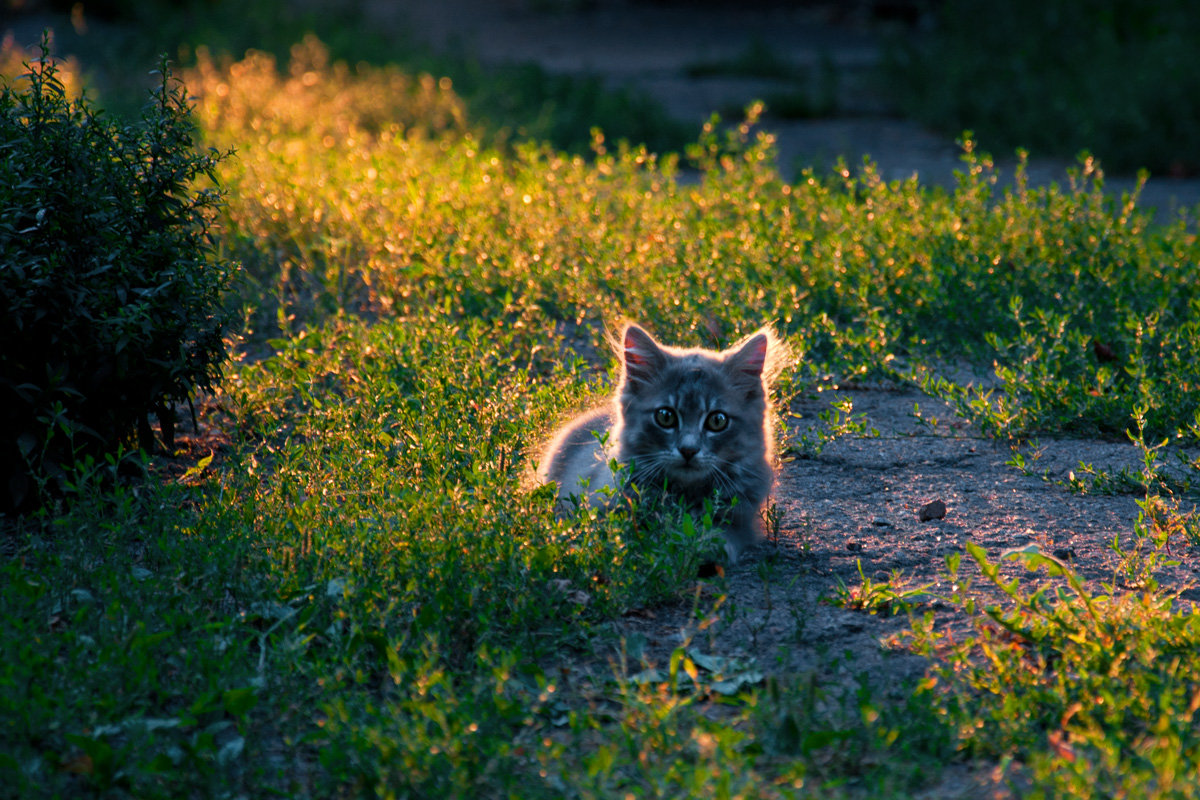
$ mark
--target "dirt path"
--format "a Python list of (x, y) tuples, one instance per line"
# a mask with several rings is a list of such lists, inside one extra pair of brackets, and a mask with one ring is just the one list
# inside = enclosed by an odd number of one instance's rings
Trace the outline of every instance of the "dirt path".
[[(695, 641), (723, 655), (754, 657), (764, 667), (784, 674), (829, 670), (828, 653), (853, 653), (851, 660), (834, 659), (834, 669), (872, 669), (889, 655), (880, 643), (908, 622), (905, 618), (848, 610), (825, 601), (837, 597), (840, 587), (857, 587), (866, 579), (881, 583), (902, 575), (896, 586), (929, 586), (930, 608), (949, 626), (962, 620), (937, 598), (952, 593), (945, 581), (945, 558), (954, 552), (962, 555), (961, 576), (973, 578), (972, 590), (982, 603), (1002, 601), (1001, 593), (982, 581), (964, 546), (968, 540), (983, 546), (993, 559), (1006, 550), (1033, 544), (1073, 565), (1083, 578), (1096, 584), (1113, 581), (1119, 558), (1109, 547), (1116, 535), (1127, 546), (1140, 508), (1132, 495), (1078, 495), (1040, 476), (1027, 475), (1004, 463), (1012, 457), (1008, 446), (978, 436), (943, 405), (912, 389), (841, 392), (879, 433), (877, 437), (836, 439), (819, 456), (788, 461), (780, 469), (776, 500), (782, 516), (778, 538), (760, 543), (727, 573), (728, 607), (723, 623), (709, 629)], [(1135, 465), (1138, 453), (1132, 445), (1081, 440), (1045, 440), (1037, 469), (1060, 481), (1082, 461), (1114, 471)], [(665, 654), (696, 630), (688, 607), (627, 621), (628, 629), (660, 645)], [(1157, 573), (1161, 582), (1181, 586), (1200, 578), (1199, 566), (1185, 564)], [(919, 509), (937, 499), (948, 509), (943, 519), (920, 521)], [(796, 425), (805, 426), (829, 401), (813, 399), (798, 408), (805, 416)], [(937, 431), (911, 414), (919, 402), (923, 419), (938, 418)], [(1005, 570), (1041, 580), (1014, 563)], [(924, 667), (910, 661), (903, 669)]]

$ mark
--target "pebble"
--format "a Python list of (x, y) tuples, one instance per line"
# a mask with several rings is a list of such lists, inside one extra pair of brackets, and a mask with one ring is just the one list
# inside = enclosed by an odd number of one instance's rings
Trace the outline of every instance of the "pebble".
[(918, 517), (921, 522), (943, 519), (946, 516), (947, 508), (944, 502), (940, 500), (934, 500), (922, 506), (918, 511)]

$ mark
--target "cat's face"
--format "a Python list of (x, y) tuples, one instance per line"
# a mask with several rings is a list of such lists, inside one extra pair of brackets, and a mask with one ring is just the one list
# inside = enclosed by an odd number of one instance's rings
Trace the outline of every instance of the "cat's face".
[(624, 336), (624, 375), (620, 395), (622, 421), (619, 446), (621, 460), (633, 463), (633, 480), (643, 489), (667, 488), (695, 500), (717, 491), (725, 496), (744, 495), (746, 480), (759, 478), (764, 470), (767, 449), (765, 388), (761, 377), (769, 343), (768, 335), (760, 333), (735, 350), (720, 353), (701, 350), (676, 350), (658, 345), (644, 330), (630, 325)]

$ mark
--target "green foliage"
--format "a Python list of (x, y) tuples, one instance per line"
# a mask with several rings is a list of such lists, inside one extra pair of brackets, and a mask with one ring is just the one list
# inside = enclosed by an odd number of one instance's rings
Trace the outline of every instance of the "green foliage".
[(181, 531), (179, 515), (165, 512), (189, 501), (180, 487), (95, 490), (94, 483), (54, 522), (40, 527), (28, 517), (22, 524), (35, 536), (6, 534), (13, 549), (0, 566), (0, 633), (7, 656), (0, 665), (0, 720), (0, 777), (6, 793), (19, 797), (79, 795), (86, 792), (161, 797), (211, 793), (223, 786), (243, 784), (263, 750), (250, 730), (263, 715), (266, 684), (255, 668), (259, 632), (268, 626), (272, 607), (258, 603), (257, 577), (243, 582), (228, 547)]
[[(750, 138), (750, 121), (721, 134), (711, 122), (687, 156), (704, 171), (698, 185), (679, 182), (676, 160), (594, 138), (592, 162), (531, 144), (506, 155), (453, 128), (436, 139), (399, 125), (378, 127), (375, 104), (348, 102), (344, 93), (335, 110), (346, 128), (337, 135), (278, 129), (275, 114), (254, 123), (273, 132), (241, 147), (241, 158), (222, 167), (222, 181), (236, 190), (227, 210), (231, 252), (246, 263), (258, 305), (258, 327), (286, 331), (341, 309), (399, 315), (435, 303), (467, 317), (538, 313), (584, 325), (596, 343), (601, 325), (627, 316), (645, 321), (669, 338), (719, 345), (766, 320), (779, 320), (799, 356), (798, 383), (909, 373), (921, 364), (996, 362), (1006, 393), (986, 401), (978, 390), (938, 385), (928, 370), (925, 386), (1012, 435), (1065, 430), (1122, 437), (1135, 408), (1146, 408), (1148, 436), (1170, 436), (1195, 422), (1198, 286), (1194, 276), (1200, 245), (1184, 224), (1158, 229), (1137, 206), (1137, 194), (1116, 200), (1104, 192), (1103, 172), (1085, 155), (1063, 186), (1030, 187), (1020, 163), (1011, 186), (1001, 189), (991, 159), (966, 138), (959, 186), (950, 194), (924, 190), (914, 182), (884, 182), (870, 163), (823, 178), (810, 173), (793, 186), (773, 170), (771, 137)], [(277, 81), (272, 72), (251, 72), (244, 62), (195, 80), (212, 143), (232, 147), (226, 125), (235, 104)], [(329, 73), (316, 72), (312, 92), (288, 93), (289, 120), (327, 120), (334, 107), (319, 100)], [(381, 81), (380, 73), (360, 73), (363, 82)]]
[[(771, 678), (752, 701), (757, 734), (766, 749), (784, 761), (784, 772), (796, 788), (845, 785), (849, 776), (871, 796), (903, 797), (919, 794), (921, 787), (954, 757), (954, 732), (937, 713), (937, 709), (909, 687), (903, 687), (890, 697), (873, 688), (869, 673), (845, 674), (840, 680), (824, 682), (814, 674)], [(852, 662), (843, 665), (846, 673), (853, 669)], [(830, 656), (836, 667), (838, 657)]]
[(918, 648), (944, 662), (923, 686), (928, 698), (957, 730), (963, 750), (1011, 764), (1014, 782), (1032, 781), (1046, 797), (1091, 796), (1195, 797), (1194, 774), (1200, 754), (1196, 722), (1200, 696), (1195, 680), (1200, 641), (1200, 618), (1191, 604), (1176, 609), (1174, 598), (1147, 590), (1124, 594), (1111, 587), (1101, 594), (1088, 589), (1072, 569), (1032, 547), (1005, 554), (1000, 561), (1014, 561), (1032, 571), (1045, 568), (1050, 578), (1031, 590), (1002, 572), (1002, 566), (973, 544), (967, 547), (986, 579), (1004, 592), (1006, 606), (988, 606), (980, 616), (965, 588), (957, 598), (975, 621), (975, 633), (957, 643), (924, 623), (915, 628)]
[[(514, 590), (532, 581), (567, 598), (584, 591), (588, 612), (625, 608), (632, 597), (667, 592), (686, 570), (658, 571), (654, 560), (670, 552), (669, 537), (633, 525), (620, 514), (605, 518), (584, 507), (573, 524), (551, 523), (552, 498), (543, 493), (521, 494), (536, 433), (545, 428), (564, 380), (545, 351), (535, 355), (526, 333), (480, 319), (458, 323), (437, 312), (368, 328), (348, 321), (289, 342), (279, 354), (241, 372), (234, 398), (243, 427), (264, 442), (251, 457), (245, 486), (226, 486), (226, 498), (244, 496), (268, 526), (285, 525), (270, 535), (284, 540), (262, 552), (301, 585), (345, 576), (399, 583), (388, 604), (414, 642), (423, 642), (436, 630), (452, 636), (439, 645), (452, 658), (469, 658), (481, 644), (509, 643), (510, 633), (540, 626), (545, 613), (575, 625), (541, 594)], [(491, 590), (482, 593), (479, 578), (486, 572)], [(639, 561), (636, 572), (616, 567)], [(263, 472), (272, 479), (266, 488), (260, 483)]]
[[(786, 184), (772, 167), (772, 140), (748, 135), (757, 110), (723, 134), (714, 119), (689, 151), (699, 179), (680, 180), (675, 157), (610, 143), (611, 133), (590, 133), (590, 160), (537, 144), (494, 147), (476, 134), (462, 81), (336, 61), (337, 50), (307, 39), (284, 70), (261, 52), (236, 62), (201, 57), (188, 78), (205, 142), (240, 155), (209, 165), (231, 196), (221, 213), (220, 248), (248, 263), (241, 299), (253, 328), (249, 349), (211, 401), (234, 444), (209, 451), (175, 483), (103, 490), (85, 480), (62, 513), (10, 521), (0, 573), (0, 693), (0, 785), (20, 795), (265, 796), (778, 797), (921, 793), (954, 761), (973, 756), (1020, 764), (1048, 794), (1147, 786), (1186, 795), (1196, 766), (1193, 618), (1147, 590), (1175, 542), (1197, 539), (1195, 517), (1155, 495), (1173, 488), (1158, 442), (1200, 440), (1193, 386), (1198, 245), (1192, 229), (1151, 227), (1133, 198), (1108, 199), (1096, 163), (1085, 158), (1064, 187), (998, 189), (998, 175), (968, 139), (960, 184), (950, 193), (882, 180), (870, 163)], [(718, 624), (724, 580), (697, 581), (698, 564), (719, 542), (706, 523), (665, 509), (600, 516), (586, 506), (557, 518), (549, 492), (528, 486), (528, 467), (546, 430), (611, 389), (604, 327), (624, 317), (638, 318), (670, 341), (718, 346), (773, 319), (799, 358), (780, 394), (872, 378), (920, 380), (998, 437), (1076, 431), (1134, 435), (1146, 461), (1130, 485), (1149, 494), (1132, 536), (1117, 539), (1119, 578), (1147, 587), (1130, 596), (1090, 591), (1054, 561), (1029, 550), (1010, 557), (1054, 570), (1057, 586), (1027, 593), (976, 552), (980, 569), (1004, 591), (1013, 609), (978, 609), (952, 566), (958, 604), (977, 632), (953, 643), (916, 618), (914, 643), (947, 666), (921, 693), (885, 693), (830, 655), (832, 680), (766, 674), (753, 660), (706, 655), (690, 639), (661, 660), (611, 634), (613, 617), (692, 597), (695, 630)], [(867, 579), (832, 598), (853, 611), (916, 613), (932, 590), (904, 575)], [(870, 434), (864, 417), (840, 402), (795, 449), (815, 455), (832, 436)], [(988, 393), (939, 376), (944, 364), (994, 365), (1004, 384)], [(93, 472), (115, 471), (113, 455), (82, 461)]]
[(1195, 54), (1200, 46), (1200, 23), (1190, 0), (1105, 0), (1080, 3), (1073, 0), (1022, 0), (999, 4), (976, 0), (950, 0), (940, 5), (938, 30), (927, 40), (896, 47), (886, 73), (904, 111), (952, 136), (965, 129), (977, 130), (982, 139), (997, 148), (1025, 147), (1038, 154), (1069, 156), (1085, 148), (1099, 155), (1113, 169), (1149, 168), (1157, 173), (1188, 174), (1200, 169), (1200, 81)]
[(0, 96), (0, 265), (0, 342), (0, 408), (6, 423), (2, 441), (5, 491), (0, 507), (9, 509), (38, 501), (42, 488), (63, 489), (64, 472), (80, 456), (114, 451), (141, 424), (140, 445), (150, 449), (147, 414), (156, 413), (170, 446), (173, 403), (214, 387), (226, 352), (221, 302), (233, 273), (229, 263), (216, 260), (210, 226), (220, 199), (213, 189), (195, 189), (196, 178), (213, 175), (220, 156), (194, 152), (186, 93), (162, 65), (159, 84), (138, 125), (118, 126), (97, 113), (85, 98), (68, 98), (44, 42), (41, 57), (18, 84), (6, 86)]
[(833, 596), (826, 601), (839, 607), (866, 612), (870, 614), (897, 614), (903, 612), (910, 612), (916, 607), (933, 599), (930, 593), (933, 583), (913, 587), (910, 580), (903, 575), (902, 571), (896, 570), (884, 581), (873, 580), (864, 573), (860, 558), (857, 567), (861, 583), (856, 586), (848, 586), (839, 581)]
[(602, 637), (606, 620), (624, 611), (676, 598), (693, 580), (702, 551), (695, 532), (661, 517), (653, 526), (635, 524), (626, 513), (599, 517), (591, 508), (555, 520), (551, 493), (526, 491), (527, 451), (583, 379), (578, 370), (534, 349), (526, 331), (480, 320), (459, 323), (433, 311), (426, 316), (373, 324), (346, 320), (282, 343), (274, 356), (236, 370), (224, 401), (240, 421), (240, 448), (188, 503), (180, 486), (84, 496), (51, 525), (14, 538), (22, 557), (4, 564), (0, 641), (22, 643), (0, 670), (0, 684), (22, 690), (3, 693), (0, 780), (25, 792), (66, 793), (85, 784), (147, 796), (178, 796), (218, 785), (285, 790), (299, 773), (316, 793), (486, 794), (522, 787), (522, 796), (562, 796), (536, 772), (539, 763), (559, 769), (547, 737), (567, 710), (555, 704), (555, 677), (537, 664)]

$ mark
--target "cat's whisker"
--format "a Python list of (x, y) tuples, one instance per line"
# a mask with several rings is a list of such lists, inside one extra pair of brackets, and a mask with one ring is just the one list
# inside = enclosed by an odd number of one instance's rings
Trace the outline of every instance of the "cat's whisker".
[(721, 495), (732, 497), (737, 495), (737, 487), (735, 483), (732, 479), (718, 471), (713, 472), (713, 478), (718, 490)]

